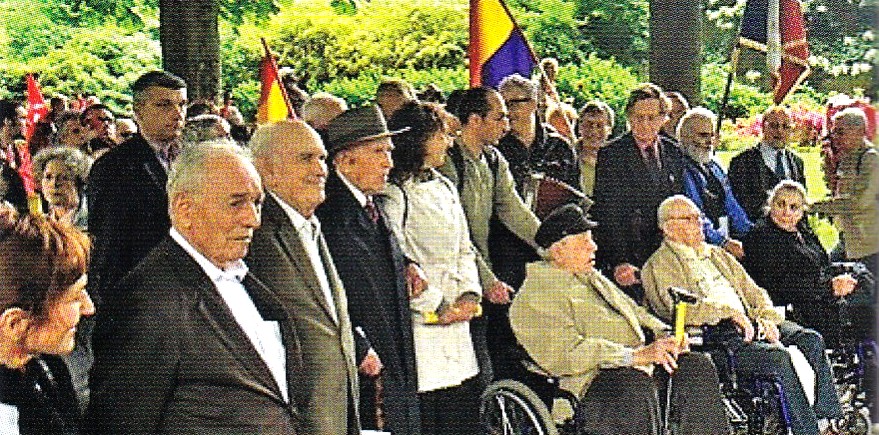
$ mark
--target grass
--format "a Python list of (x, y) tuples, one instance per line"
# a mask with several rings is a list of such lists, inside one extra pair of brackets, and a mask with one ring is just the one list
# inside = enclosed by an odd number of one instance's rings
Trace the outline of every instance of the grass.
[[(830, 193), (824, 180), (822, 166), (822, 158), (818, 150), (806, 152), (798, 152), (804, 161), (807, 189), (810, 200), (816, 201), (824, 198)], [(825, 249), (830, 249), (835, 246), (838, 241), (838, 232), (834, 226), (826, 219), (819, 219), (814, 216), (809, 216), (809, 222)], [(739, 152), (735, 152), (729, 151), (718, 151), (717, 157), (723, 167), (727, 169), (730, 159)]]

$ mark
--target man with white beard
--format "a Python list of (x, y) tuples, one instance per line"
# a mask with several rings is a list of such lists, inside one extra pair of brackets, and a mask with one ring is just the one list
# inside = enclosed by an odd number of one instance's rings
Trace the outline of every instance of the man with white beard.
[(687, 156), (685, 165), (683, 183), (685, 195), (692, 200), (703, 214), (702, 223), (706, 241), (711, 244), (721, 246), (740, 260), (743, 256), (742, 243), (738, 240), (754, 226), (734, 196), (726, 174), (719, 164), (712, 159), (714, 148), (718, 135), (715, 129), (717, 115), (703, 107), (697, 107), (687, 111), (678, 122), (677, 134), (681, 148)]

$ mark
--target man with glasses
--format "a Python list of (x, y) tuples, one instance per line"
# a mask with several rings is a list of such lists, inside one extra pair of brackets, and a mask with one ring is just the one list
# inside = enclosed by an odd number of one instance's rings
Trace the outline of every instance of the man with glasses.
[(682, 192), (683, 155), (674, 142), (659, 135), (662, 126), (666, 123), (671, 104), (660, 88), (650, 82), (639, 86), (630, 93), (625, 109), (630, 130), (599, 150), (594, 191), (594, 213), (601, 226), (596, 229), (596, 240), (603, 250), (599, 252), (599, 265), (629, 294), (640, 301), (642, 293), (637, 275), (639, 268), (660, 245), (661, 235), (656, 223), (656, 211), (659, 204), (666, 197)]
[(722, 247), (739, 259), (744, 255), (742, 244), (738, 239), (750, 230), (753, 225), (733, 194), (726, 174), (721, 166), (712, 158), (717, 136), (715, 129), (716, 117), (714, 113), (704, 107), (697, 107), (686, 112), (681, 118), (678, 125), (676, 135), (679, 139), (680, 146), (686, 155), (683, 179), (684, 192), (697, 206), (703, 214), (703, 229), (707, 242)]
[(794, 180), (806, 186), (803, 159), (787, 148), (792, 126), (790, 110), (786, 107), (772, 106), (763, 114), (763, 136), (761, 142), (733, 157), (729, 166), (729, 176), (733, 193), (746, 212), (751, 221), (755, 221), (762, 217), (769, 191), (780, 181), (786, 179)]
[(80, 122), (84, 127), (88, 129), (91, 138), (86, 146), (89, 154), (93, 154), (102, 150), (108, 149), (116, 146), (115, 136), (116, 132), (115, 118), (112, 112), (108, 106), (101, 104), (95, 104), (86, 108), (80, 116)]

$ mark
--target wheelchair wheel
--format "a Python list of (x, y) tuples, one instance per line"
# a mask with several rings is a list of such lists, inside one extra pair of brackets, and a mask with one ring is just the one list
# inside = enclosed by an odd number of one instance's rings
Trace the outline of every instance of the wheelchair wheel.
[(484, 433), (492, 435), (559, 435), (547, 408), (537, 395), (522, 383), (511, 380), (501, 380), (491, 384), (482, 395), (480, 401), (480, 419), (484, 429)]

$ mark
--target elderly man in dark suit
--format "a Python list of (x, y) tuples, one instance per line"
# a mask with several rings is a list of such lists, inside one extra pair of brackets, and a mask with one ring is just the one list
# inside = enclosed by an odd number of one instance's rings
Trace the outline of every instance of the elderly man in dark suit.
[(116, 288), (126, 290), (129, 300), (108, 332), (114, 337), (114, 350), (100, 355), (92, 372), (92, 399), (85, 418), (88, 434), (296, 434), (300, 423), (298, 405), (302, 364), (295, 329), (277, 297), (263, 284), (249, 274), (244, 258), (255, 228), (259, 226), (263, 193), (259, 175), (244, 151), (232, 142), (194, 144), (186, 148), (170, 170), (168, 185), (172, 230)]
[(729, 178), (734, 196), (739, 202), (751, 221), (755, 222), (764, 216), (764, 208), (770, 190), (782, 180), (789, 179), (806, 186), (803, 160), (791, 150), (786, 148), (789, 142), (792, 125), (790, 109), (779, 106), (772, 106), (764, 113), (762, 122), (763, 130), (762, 141), (753, 147), (749, 148), (732, 158), (729, 167)]
[(253, 273), (270, 287), (273, 293), (280, 299), (299, 332), (304, 368), (304, 374), (299, 393), (302, 399), (303, 434), (323, 435), (327, 434), (350, 435), (359, 434), (357, 411), (358, 379), (354, 356), (354, 343), (345, 292), (321, 233), (321, 224), (314, 215), (315, 208), (325, 200), (324, 190), (327, 174), (326, 151), (316, 132), (303, 121), (280, 121), (263, 126), (256, 130), (248, 145), (255, 155), (255, 164), (264, 181), (266, 189), (262, 226), (255, 231), (250, 253), (245, 257)]
[(186, 82), (168, 72), (154, 71), (143, 75), (133, 83), (133, 107), (140, 132), (107, 153), (95, 162), (90, 174), (87, 196), (89, 213), (88, 228), (94, 240), (89, 276), (89, 292), (94, 295), (99, 306), (117, 303), (117, 297), (109, 289), (136, 265), (154, 247), (166, 236), (170, 225), (166, 190), (167, 170), (177, 148), (177, 141), (181, 134), (185, 118), (187, 98)]
[(612, 141), (599, 151), (594, 192), (595, 203), (592, 210), (596, 218), (602, 225), (596, 229), (596, 239), (602, 249), (599, 253), (599, 266), (613, 277), (614, 281), (631, 295), (640, 298), (642, 291), (638, 286), (637, 272), (650, 255), (659, 247), (662, 237), (657, 224), (656, 211), (660, 202), (670, 195), (683, 192), (681, 179), (684, 165), (683, 154), (673, 142), (659, 134), (661, 128), (669, 118), (670, 102), (659, 87), (649, 82), (639, 86), (631, 92), (625, 108), (630, 130)]
[(357, 348), (361, 374), (361, 422), (366, 429), (381, 426), (376, 420), (375, 381), (366, 377), (376, 377), (384, 365), (380, 378), (384, 390), (382, 399), (385, 415), (384, 428), (396, 434), (420, 434), (420, 424), (414, 348), (409, 300), (410, 294), (420, 294), (425, 284), (424, 275), (418, 266), (406, 259), (380, 211), (380, 204), (375, 204), (376, 194), (383, 190), (391, 167), (392, 133), (388, 131), (384, 118), (376, 105), (348, 110), (331, 121), (328, 128), (329, 150), (332, 166), (327, 185), (327, 199), (316, 211), (323, 224), (328, 246), (337, 266), (349, 299), (348, 307), (353, 325), (363, 332)]

